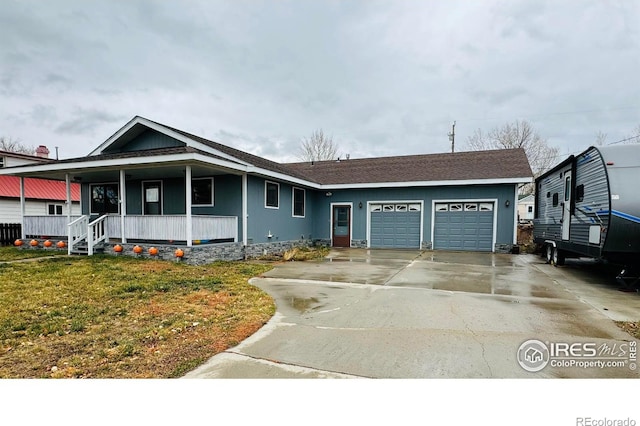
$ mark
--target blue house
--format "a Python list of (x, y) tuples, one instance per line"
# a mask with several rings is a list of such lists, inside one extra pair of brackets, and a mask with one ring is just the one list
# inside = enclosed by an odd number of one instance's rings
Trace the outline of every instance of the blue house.
[[(81, 215), (73, 215), (68, 210), (65, 227), (52, 222), (48, 235), (66, 239), (70, 253), (84, 246), (90, 255), (98, 247), (111, 247), (118, 243), (127, 249), (134, 244), (159, 247), (161, 255), (170, 256), (178, 245), (193, 262), (202, 262), (217, 259), (238, 259), (283, 251), (295, 245), (319, 243), (337, 247), (390, 248), (510, 252), (516, 240), (518, 187), (532, 181), (532, 173), (524, 151), (520, 149), (403, 156), (284, 164), (271, 161), (189, 133), (137, 116), (85, 157), (2, 169), (0, 173), (66, 181), (67, 187), (75, 182), (81, 184)], [(39, 237), (37, 233), (23, 226), (23, 237)], [(29, 224), (23, 212), (22, 223)]]

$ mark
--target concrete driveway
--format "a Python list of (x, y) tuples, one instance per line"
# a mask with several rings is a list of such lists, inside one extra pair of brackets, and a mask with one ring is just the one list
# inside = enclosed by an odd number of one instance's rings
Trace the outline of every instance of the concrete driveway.
[[(283, 263), (260, 278), (254, 278), (250, 282), (274, 296), (278, 312), (262, 329), (239, 345), (215, 356), (202, 366), (188, 374), (187, 378), (487, 378), (552, 377), (640, 377), (628, 355), (637, 342), (615, 325), (613, 320), (640, 320), (640, 294), (619, 292), (607, 277), (589, 264), (554, 268), (533, 255), (508, 255), (469, 253), (346, 249), (333, 251), (323, 261)], [(520, 344), (535, 338), (548, 345), (573, 345), (571, 353), (559, 352), (553, 361), (565, 364), (548, 365), (539, 372), (524, 371), (517, 360)], [(581, 361), (623, 362), (623, 366), (595, 366)], [(597, 348), (597, 357), (585, 358), (586, 348)]]

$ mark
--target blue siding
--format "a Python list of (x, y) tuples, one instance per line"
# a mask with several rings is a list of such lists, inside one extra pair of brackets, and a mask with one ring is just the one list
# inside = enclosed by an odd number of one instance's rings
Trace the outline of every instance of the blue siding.
[[(248, 181), (248, 238), (250, 242), (256, 243), (318, 238), (313, 234), (313, 224), (317, 211), (315, 200), (314, 191), (307, 189), (305, 195), (305, 218), (293, 217), (292, 212), (292, 184), (267, 179), (280, 184), (279, 201), (279, 209), (265, 208), (265, 179), (249, 176)], [(269, 230), (272, 235), (271, 240), (267, 237)]]
[[(423, 216), (423, 242), (432, 242), (431, 230), (432, 200), (483, 199), (497, 199), (497, 228), (496, 243), (513, 244), (514, 220), (514, 209), (517, 204), (514, 200), (515, 185), (511, 184), (498, 185), (448, 186), (436, 187), (360, 189), (348, 190), (331, 190), (332, 195), (327, 197), (325, 191), (318, 191), (316, 195), (315, 216), (313, 232), (314, 238), (331, 239), (330, 203), (353, 202), (353, 209), (352, 240), (366, 240), (367, 201), (389, 201), (420, 200), (424, 201)], [(511, 201), (509, 207), (505, 207), (505, 200)], [(364, 208), (358, 208), (361, 201)]]
[(116, 149), (112, 149), (104, 151), (105, 153), (112, 152), (124, 152), (141, 151), (145, 150), (176, 147), (185, 146), (185, 143), (179, 141), (164, 134), (151, 130), (145, 130), (144, 132), (121, 147)]

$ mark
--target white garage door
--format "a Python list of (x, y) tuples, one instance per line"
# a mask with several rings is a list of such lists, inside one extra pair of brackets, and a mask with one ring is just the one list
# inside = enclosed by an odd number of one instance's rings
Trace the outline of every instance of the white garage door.
[(445, 203), (435, 203), (433, 248), (444, 250), (479, 251), (493, 251), (494, 203), (490, 202), (449, 202)]
[(420, 249), (420, 244), (421, 215), (422, 213), (421, 204), (417, 203), (380, 203), (380, 204), (370, 204), (370, 247), (375, 248), (407, 248)]

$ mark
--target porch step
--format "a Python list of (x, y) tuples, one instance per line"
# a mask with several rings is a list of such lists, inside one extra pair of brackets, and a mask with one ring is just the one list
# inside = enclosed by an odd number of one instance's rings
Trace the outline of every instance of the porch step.
[[(74, 248), (71, 252), (71, 254), (80, 255), (88, 255), (88, 244), (84, 243), (76, 246)], [(94, 253), (103, 253), (104, 251), (104, 243), (100, 243), (94, 246)]]

